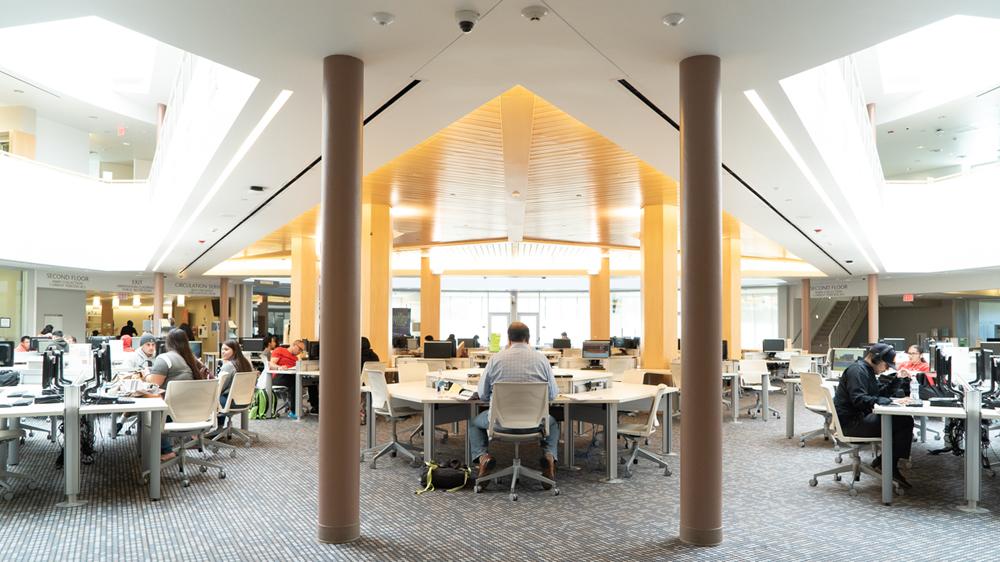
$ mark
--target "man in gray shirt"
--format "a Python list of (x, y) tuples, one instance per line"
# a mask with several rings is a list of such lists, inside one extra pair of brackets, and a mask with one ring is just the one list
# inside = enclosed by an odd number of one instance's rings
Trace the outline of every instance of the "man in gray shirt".
[[(509, 346), (505, 349), (493, 356), (488, 363), (479, 381), (478, 392), (480, 399), (488, 402), (491, 398), (494, 382), (547, 382), (549, 386), (549, 399), (554, 400), (558, 394), (558, 388), (550, 365), (546, 356), (531, 348), (529, 327), (520, 322), (513, 322), (508, 329)], [(479, 459), (479, 477), (486, 476), (495, 467), (496, 461), (488, 452), (488, 441), (489, 411), (483, 411), (472, 422), (469, 436), (473, 458)], [(559, 423), (550, 415), (548, 419), (549, 432), (542, 442), (544, 457), (542, 461), (542, 472), (548, 479), (555, 479), (555, 474), (559, 434)]]

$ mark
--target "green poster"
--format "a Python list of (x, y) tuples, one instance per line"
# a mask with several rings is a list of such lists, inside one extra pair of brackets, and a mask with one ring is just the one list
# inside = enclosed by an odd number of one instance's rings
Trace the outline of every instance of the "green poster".
[(494, 353), (500, 351), (500, 333), (491, 333), (489, 336), (489, 351)]

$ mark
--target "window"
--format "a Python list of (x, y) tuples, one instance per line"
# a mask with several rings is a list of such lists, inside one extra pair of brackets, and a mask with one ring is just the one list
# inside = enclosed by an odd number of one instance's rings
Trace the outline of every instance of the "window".
[(751, 349), (759, 347), (764, 339), (779, 338), (778, 287), (756, 287), (742, 289), (741, 328), (741, 340), (743, 347)]

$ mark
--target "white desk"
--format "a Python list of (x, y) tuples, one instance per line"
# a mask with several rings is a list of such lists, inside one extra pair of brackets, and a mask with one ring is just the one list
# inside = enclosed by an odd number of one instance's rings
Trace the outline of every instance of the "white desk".
[[(557, 385), (561, 393), (569, 393), (578, 392), (595, 383), (609, 383), (614, 375), (612, 371), (597, 370), (561, 369), (557, 368), (552, 370), (556, 377)], [(455, 369), (457, 370), (435, 371), (427, 373), (428, 384), (432, 384), (436, 380), (445, 380), (465, 385), (476, 385), (484, 369)]]
[[(26, 406), (16, 406), (0, 408), (0, 428), (20, 429), (20, 418), (27, 417), (61, 417), (64, 413), (64, 405), (60, 402), (45, 404), (33, 404)], [(19, 438), (9, 442), (6, 447), (0, 447), (0, 461), (7, 465), (16, 465), (19, 461)], [(28, 391), (35, 393), (40, 393), (40, 387), (36, 390), (21, 387), (9, 387), (5, 390), (4, 397), (0, 398), (0, 402), (9, 403), (18, 398), (7, 398), (5, 393), (16, 390), (21, 392)]]
[[(564, 407), (564, 417), (562, 427), (564, 443), (563, 463), (564, 467), (572, 467), (574, 455), (570, 422), (575, 418), (605, 426), (606, 468), (606, 481), (618, 483), (617, 418), (620, 407), (635, 404), (647, 403), (655, 397), (658, 386), (618, 383), (612, 387), (571, 395), (560, 395), (550, 404)], [(423, 407), (424, 437), (423, 459), (433, 459), (435, 442), (432, 426), (465, 420), (467, 424), (478, 414), (478, 409), (487, 402), (462, 400), (447, 393), (440, 393), (424, 384), (417, 382), (387, 385), (392, 399)], [(670, 387), (661, 405), (664, 423), (661, 436), (663, 452), (669, 455), (672, 442), (673, 418), (669, 415), (673, 395), (678, 389)], [(374, 417), (369, 394), (366, 403), (368, 425), (367, 440), (368, 450), (374, 447)], [(466, 434), (466, 464), (472, 463), (468, 428)]]
[[(795, 389), (801, 385), (801, 377), (794, 377), (782, 379), (786, 387), (786, 438), (792, 439), (794, 435), (795, 411)], [(823, 386), (831, 389), (835, 389), (839, 381), (831, 380), (823, 380)]]

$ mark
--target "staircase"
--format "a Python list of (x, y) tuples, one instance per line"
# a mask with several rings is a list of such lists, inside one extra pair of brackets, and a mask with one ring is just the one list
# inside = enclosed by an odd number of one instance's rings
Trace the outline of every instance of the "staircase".
[(862, 298), (852, 298), (847, 301), (837, 301), (825, 318), (823, 323), (813, 339), (811, 348), (812, 353), (826, 353), (830, 347), (843, 347), (849, 345), (851, 340), (867, 317), (867, 309)]
[(837, 301), (826, 316), (822, 324), (814, 336), (811, 342), (810, 349), (811, 353), (826, 353), (828, 350), (828, 345), (829, 337), (838, 321), (841, 317), (847, 307), (849, 301)]

